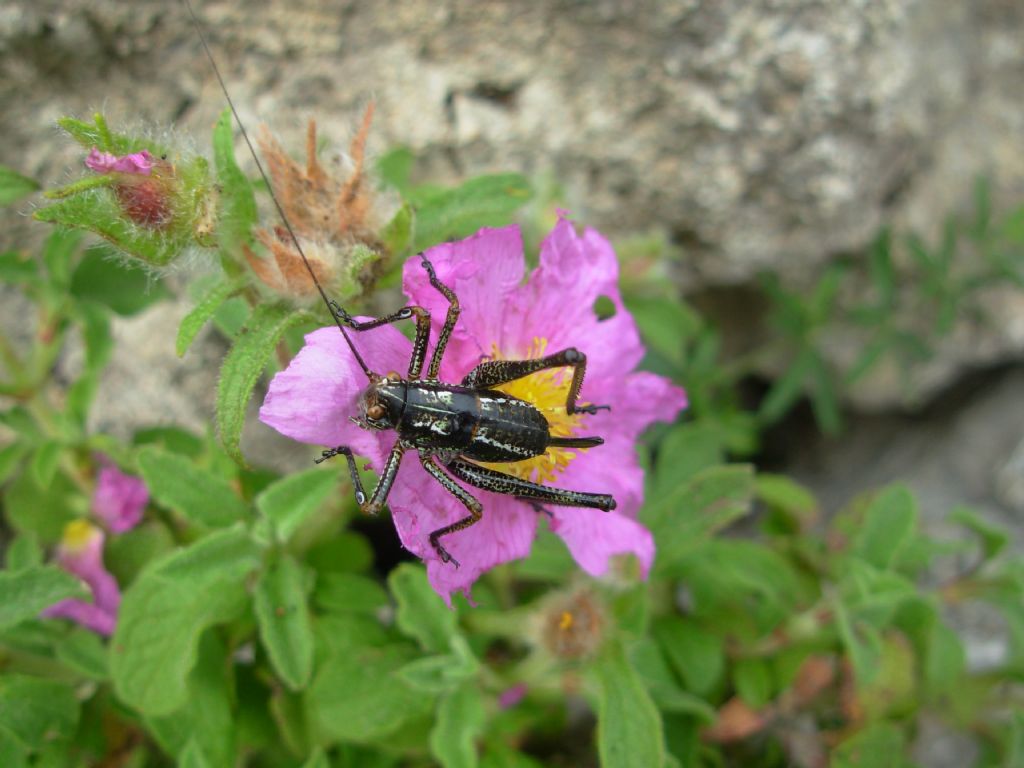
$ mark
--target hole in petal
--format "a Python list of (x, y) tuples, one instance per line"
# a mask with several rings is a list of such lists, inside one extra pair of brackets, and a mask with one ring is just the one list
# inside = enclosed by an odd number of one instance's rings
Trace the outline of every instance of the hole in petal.
[(600, 322), (611, 318), (615, 316), (617, 311), (614, 302), (607, 296), (602, 295), (597, 298), (593, 305), (593, 309)]

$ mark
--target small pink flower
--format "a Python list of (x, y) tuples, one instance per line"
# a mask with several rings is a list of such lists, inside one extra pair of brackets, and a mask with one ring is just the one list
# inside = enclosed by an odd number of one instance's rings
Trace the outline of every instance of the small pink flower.
[(498, 704), (500, 709), (505, 710), (509, 709), (519, 704), (525, 696), (528, 690), (526, 684), (520, 683), (512, 686), (501, 692), (498, 699)]
[(132, 529), (138, 524), (149, 501), (149, 493), (142, 479), (122, 473), (118, 467), (103, 459), (103, 465), (98, 474), (96, 485), (92, 500), (92, 512), (113, 534), (120, 534)]
[(104, 532), (87, 521), (80, 519), (67, 524), (57, 552), (57, 562), (65, 570), (81, 579), (89, 587), (93, 598), (92, 602), (75, 599), (63, 600), (44, 610), (42, 616), (67, 618), (102, 635), (110, 635), (114, 632), (121, 595), (115, 578), (105, 569), (102, 559)]
[[(654, 421), (671, 421), (687, 405), (684, 391), (658, 375), (633, 371), (645, 354), (634, 321), (624, 307), (618, 288), (618, 263), (610, 243), (596, 231), (587, 229), (581, 236), (564, 216), (542, 244), (539, 268), (524, 280), (523, 245), (518, 227), (485, 229), (462, 241), (440, 245), (427, 251), (439, 278), (456, 292), (463, 309), (441, 367), (441, 381), (458, 382), (484, 358), (522, 359), (574, 346), (587, 355), (587, 374), (580, 402), (612, 406), (612, 411), (567, 416), (564, 405), (568, 378), (565, 371), (547, 371), (501, 387), (507, 392), (531, 401), (542, 410), (554, 434), (600, 435), (605, 445), (587, 450), (551, 449), (540, 459), (501, 465), (500, 470), (555, 487), (614, 495), (618, 505), (614, 513), (549, 505), (551, 529), (564, 540), (575, 559), (592, 576), (604, 575), (614, 554), (635, 554), (646, 574), (655, 556), (652, 535), (634, 520), (643, 498), (643, 475), (634, 450), (640, 433)], [(428, 541), (429, 533), (466, 515), (466, 509), (426, 472), (414, 456), (407, 456), (388, 500), (403, 545), (426, 561), (431, 584), (447, 601), (455, 590), (466, 593), (481, 573), (499, 564), (527, 556), (536, 532), (538, 513), (528, 504), (515, 498), (469, 488), (483, 504), (483, 520), (444, 539), (443, 544), (462, 567), (442, 563)], [(348, 445), (379, 472), (396, 438), (394, 433), (362, 430), (350, 422), (367, 382), (336, 328), (323, 328), (306, 336), (306, 345), (286, 369), (273, 378), (259, 418), (292, 439), (325, 446)], [(349, 335), (373, 371), (406, 373), (412, 344), (393, 326)], [(430, 310), (435, 342), (445, 317), (448, 303), (430, 284), (416, 257), (405, 264), (403, 289), (412, 302)], [(598, 298), (607, 297), (615, 308), (615, 316), (600, 321), (593, 309)]]
[(146, 150), (119, 157), (113, 154), (99, 151), (94, 146), (85, 161), (86, 167), (95, 172), (103, 174), (114, 172), (147, 176), (151, 173), (153, 166), (153, 156)]

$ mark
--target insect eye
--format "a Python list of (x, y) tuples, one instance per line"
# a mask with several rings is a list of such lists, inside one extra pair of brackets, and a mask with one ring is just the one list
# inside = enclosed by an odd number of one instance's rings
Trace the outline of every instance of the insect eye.
[(392, 371), (387, 374), (386, 378), (390, 381), (397, 382), (401, 381), (401, 377), (396, 371)]
[(385, 414), (385, 407), (379, 404), (375, 404), (367, 408), (366, 414), (369, 419), (374, 420), (378, 420), (383, 418)]

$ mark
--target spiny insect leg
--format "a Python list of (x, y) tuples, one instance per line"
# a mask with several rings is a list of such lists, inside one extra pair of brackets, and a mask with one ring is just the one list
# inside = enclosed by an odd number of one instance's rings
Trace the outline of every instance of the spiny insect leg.
[(343, 446), (323, 451), (320, 457), (314, 461), (318, 464), (340, 454), (346, 458), (356, 500), (361, 512), (368, 514), (376, 514), (383, 508), (389, 493), (392, 487), (406, 446), (400, 441), (395, 444), (386, 461), (377, 484), (368, 499), (361, 480), (354, 457), (350, 448)]
[(458, 568), (459, 564), (440, 543), (440, 537), (466, 528), (478, 522), (482, 516), (482, 507), (481, 503), (453, 480), (436, 464), (434, 459), (430, 454), (420, 453), (420, 460), (425, 470), (429, 473), (447, 490), (464, 504), (469, 511), (470, 515), (442, 528), (436, 530), (429, 534), (429, 541), (444, 564), (451, 562)]
[(442, 328), (429, 365), (427, 376), (427, 380), (437, 380), (440, 366), (447, 344), (457, 322), (461, 309), (458, 298), (450, 288), (442, 283), (437, 277), (432, 264), (427, 258), (425, 254), (421, 254), (421, 264), (426, 271), (431, 285), (448, 300), (449, 306), (444, 324)]
[(616, 509), (616, 502), (612, 496), (605, 494), (599, 494), (548, 487), (459, 459), (455, 459), (447, 465), (449, 470), (455, 477), (481, 489), (529, 500), (560, 506), (593, 508), (608, 511)]
[(605, 405), (599, 406), (594, 405), (578, 406), (576, 402), (584, 379), (586, 367), (586, 355), (571, 347), (533, 360), (495, 360), (485, 361), (476, 366), (463, 380), (462, 385), (477, 388), (491, 388), (524, 377), (542, 370), (559, 367), (573, 367), (573, 377), (567, 397), (566, 408), (568, 414), (583, 413), (593, 414), (602, 409), (610, 411), (610, 406)]
[(364, 321), (357, 320), (334, 300), (330, 300), (329, 304), (332, 312), (340, 322), (357, 331), (364, 331), (415, 317), (416, 327), (416, 333), (413, 345), (413, 353), (409, 365), (408, 378), (413, 379), (418, 378), (424, 364), (430, 333), (430, 313), (424, 308), (414, 305), (407, 306), (387, 316)]

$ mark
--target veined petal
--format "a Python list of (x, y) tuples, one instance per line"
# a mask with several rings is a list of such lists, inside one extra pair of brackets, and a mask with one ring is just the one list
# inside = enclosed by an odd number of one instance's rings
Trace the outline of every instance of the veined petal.
[(470, 587), (482, 573), (502, 563), (525, 557), (529, 552), (535, 535), (537, 513), (526, 505), (510, 497), (483, 491), (463, 485), (483, 506), (482, 518), (471, 527), (443, 536), (440, 542), (459, 564), (441, 562), (429, 541), (429, 533), (469, 516), (466, 507), (423, 470), (418, 458), (408, 457), (391, 494), (390, 505), (396, 528), (405, 547), (427, 562), (427, 571), (432, 587), (450, 604), (452, 593), (460, 591), (469, 596)]
[[(502, 348), (507, 314), (513, 314), (508, 305), (508, 299), (520, 285), (524, 272), (523, 244), (518, 226), (500, 228), (483, 228), (475, 235), (460, 241), (441, 244), (426, 251), (440, 281), (454, 291), (461, 305), (461, 314), (446, 355), (446, 361), (459, 379), (476, 365), (482, 356), (489, 356), (495, 344)], [(446, 317), (448, 302), (431, 284), (419, 258), (413, 257), (406, 262), (403, 273), (403, 289), (411, 302), (430, 310), (434, 341)]]
[[(331, 447), (346, 445), (379, 469), (390, 444), (382, 445), (383, 434), (361, 429), (349, 420), (355, 414), (357, 399), (369, 382), (352, 355), (338, 328), (326, 326), (305, 336), (306, 344), (284, 371), (273, 377), (260, 412), (260, 420), (288, 437), (303, 442)], [(411, 353), (411, 343), (393, 326), (383, 326), (369, 331), (348, 333), (360, 355), (375, 372), (384, 373), (395, 370), (405, 375)]]

